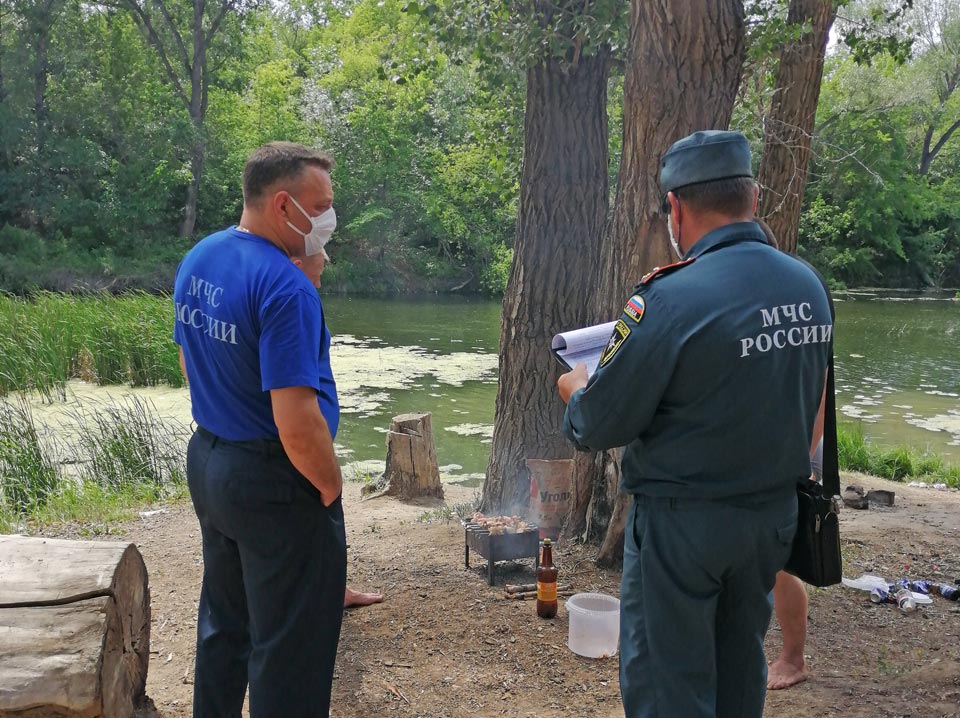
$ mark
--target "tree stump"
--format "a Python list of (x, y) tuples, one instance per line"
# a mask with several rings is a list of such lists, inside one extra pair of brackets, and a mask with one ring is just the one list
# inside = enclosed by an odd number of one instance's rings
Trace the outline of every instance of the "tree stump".
[(149, 657), (150, 601), (146, 568), (134, 544), (0, 536), (0, 718), (131, 718), (136, 703), (144, 696)]
[(443, 498), (443, 489), (440, 480), (438, 461), (434, 443), (430, 413), (409, 413), (393, 417), (386, 439), (387, 454), (385, 471), (379, 483), (384, 493), (406, 500), (422, 497), (434, 497)]

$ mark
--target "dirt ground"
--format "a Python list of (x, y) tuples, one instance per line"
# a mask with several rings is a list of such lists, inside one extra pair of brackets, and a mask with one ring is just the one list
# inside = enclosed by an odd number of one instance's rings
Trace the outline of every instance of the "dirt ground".
[[(407, 506), (389, 498), (360, 500), (360, 484), (350, 483), (345, 490), (349, 551), (349, 583), (356, 588), (384, 591), (386, 603), (345, 613), (334, 687), (333, 714), (336, 718), (388, 715), (448, 718), (466, 716), (621, 717), (616, 659), (592, 660), (578, 657), (566, 648), (568, 617), (562, 606), (556, 620), (537, 619), (534, 602), (505, 600), (502, 587), (487, 587), (483, 559), (473, 559), (470, 571), (464, 568), (463, 530), (456, 521), (423, 523), (416, 520), (431, 506)], [(901, 615), (893, 605), (873, 606), (865, 593), (840, 586), (811, 590), (807, 653), (812, 679), (792, 689), (768, 693), (765, 715), (783, 718), (843, 715), (847, 718), (898, 716), (960, 716), (960, 605), (938, 598), (912, 615)], [(150, 576), (153, 620), (147, 692), (155, 707), (144, 714), (173, 718), (190, 716), (196, 613), (202, 570), (198, 524), (188, 502), (116, 527), (106, 539), (135, 541), (143, 554)], [(960, 492), (913, 488), (868, 477), (846, 476), (846, 482), (896, 491), (896, 506), (841, 513), (845, 576), (875, 573), (891, 580), (903, 575), (952, 581), (960, 575)], [(619, 595), (619, 573), (595, 568), (592, 549), (564, 545), (554, 554), (563, 582), (571, 582), (577, 591), (598, 591)], [(531, 562), (499, 564), (498, 584), (533, 581)], [(780, 649), (780, 632), (775, 620), (767, 637), (768, 659)], [(448, 504), (470, 499), (473, 489), (447, 487)]]

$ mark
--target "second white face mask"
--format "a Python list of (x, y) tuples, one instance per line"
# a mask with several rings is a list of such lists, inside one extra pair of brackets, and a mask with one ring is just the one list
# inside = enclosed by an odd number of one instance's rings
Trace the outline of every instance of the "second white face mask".
[(305, 233), (300, 230), (288, 220), (287, 225), (302, 235), (305, 243), (304, 252), (307, 256), (323, 253), (326, 257), (324, 246), (329, 240), (337, 224), (336, 214), (333, 207), (314, 217), (308, 214), (292, 195), (290, 198), (294, 205), (307, 217), (311, 224), (311, 229)]

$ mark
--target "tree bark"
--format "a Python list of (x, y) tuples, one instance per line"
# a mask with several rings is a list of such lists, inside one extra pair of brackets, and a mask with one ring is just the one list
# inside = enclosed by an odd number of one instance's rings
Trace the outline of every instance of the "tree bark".
[(604, 276), (597, 316), (609, 321), (626, 300), (629, 290), (652, 268), (676, 261), (659, 208), (661, 200), (658, 184), (660, 158), (673, 142), (697, 130), (728, 128), (745, 57), (743, 3), (731, 0), (633, 0), (624, 93), (624, 135), (613, 222), (608, 241), (603, 244), (602, 266), (612, 267)]
[(580, 57), (570, 64), (551, 59), (528, 70), (523, 168), (513, 262), (503, 304), (500, 346), (499, 378), (492, 447), (483, 494), (483, 509), (510, 514), (523, 512), (529, 500), (529, 477), (525, 459), (569, 459), (574, 451), (561, 432), (564, 405), (558, 398), (555, 385), (560, 369), (549, 348), (554, 333), (586, 324), (593, 316), (594, 297), (602, 272), (597, 273), (600, 244), (608, 207), (608, 136), (606, 108), (606, 90), (609, 59), (606, 50), (594, 56)]
[(0, 718), (40, 718), (44, 716), (124, 718), (132, 715), (135, 703), (144, 695), (149, 657), (150, 603), (146, 567), (134, 544), (60, 540), (9, 536), (0, 538)]
[(193, 130), (196, 135), (191, 152), (191, 177), (188, 185), (183, 220), (179, 229), (179, 237), (184, 238), (192, 236), (194, 232), (196, 223), (200, 183), (202, 175), (203, 164), (205, 153), (205, 145), (202, 135), (202, 125), (203, 119), (199, 118), (200, 127), (195, 120)]
[(781, 51), (777, 78), (769, 115), (765, 118), (764, 147), (758, 178), (762, 194), (760, 214), (769, 225), (783, 250), (792, 253), (796, 251), (800, 213), (807, 180), (812, 139), (823, 72), (825, 49), (830, 29), (836, 16), (837, 8), (834, 0), (790, 0), (787, 23), (794, 24), (810, 23), (811, 30), (798, 39), (787, 43)]
[[(593, 321), (608, 321), (616, 315), (643, 274), (656, 266), (676, 261), (659, 208), (661, 199), (658, 184), (660, 158), (673, 142), (697, 130), (728, 128), (745, 57), (743, 4), (737, 0), (633, 0), (624, 95), (624, 138), (613, 219), (601, 253), (600, 266), (604, 266)], [(602, 480), (595, 480), (587, 520), (587, 539), (603, 540), (597, 562), (607, 566), (621, 562), (627, 498), (619, 493), (619, 452), (608, 452), (600, 463)]]

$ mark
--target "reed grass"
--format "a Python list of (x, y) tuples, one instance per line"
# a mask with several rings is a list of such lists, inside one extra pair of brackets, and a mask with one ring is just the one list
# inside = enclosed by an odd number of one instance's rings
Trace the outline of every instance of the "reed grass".
[(946, 464), (941, 456), (907, 447), (886, 448), (874, 445), (866, 440), (860, 426), (838, 426), (838, 457), (840, 469), (860, 472), (899, 482), (914, 480), (924, 481), (928, 483), (944, 483), (951, 487), (960, 488), (960, 466)]
[(6, 509), (7, 513), (23, 516), (42, 508), (60, 484), (60, 471), (41, 444), (29, 406), (23, 401), (0, 403), (0, 508)]
[[(0, 532), (12, 530), (21, 531), (31, 524), (71, 521), (82, 521), (98, 526), (108, 526), (110, 521), (127, 517), (136, 506), (187, 496), (185, 476), (185, 446), (188, 430), (182, 424), (159, 417), (153, 404), (136, 397), (130, 397), (119, 403), (71, 409), (70, 415), (76, 424), (75, 432), (62, 434), (62, 444), (55, 444), (42, 437), (26, 404), (5, 399), (0, 402)], [(69, 463), (59, 461), (63, 455), (70, 455)]]
[(92, 407), (87, 405), (71, 412), (78, 429), (77, 443), (82, 454), (82, 478), (107, 490), (121, 491), (133, 487), (144, 487), (152, 489), (154, 499), (164, 499), (168, 486), (185, 483), (185, 441), (188, 431), (180, 422), (160, 420), (152, 403), (135, 396), (130, 396), (121, 401)]
[(169, 297), (135, 293), (118, 296), (104, 295), (67, 295), (39, 293), (26, 298), (0, 294), (0, 395), (16, 391), (38, 391), (48, 400), (65, 397), (65, 385), (68, 380), (78, 378), (100, 384), (127, 384), (141, 386), (165, 384), (175, 386), (183, 386), (176, 346), (173, 342), (173, 309)]

